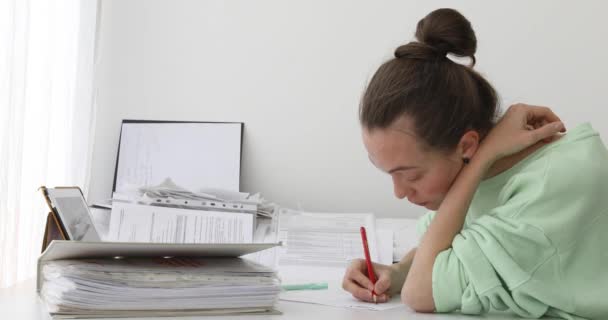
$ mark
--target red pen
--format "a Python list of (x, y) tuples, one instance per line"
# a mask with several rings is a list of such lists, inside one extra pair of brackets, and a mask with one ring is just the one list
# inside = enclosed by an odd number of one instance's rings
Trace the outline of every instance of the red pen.
[[(361, 226), (360, 230), (363, 246), (365, 256), (367, 267), (368, 276), (372, 283), (375, 284), (376, 280), (375, 273), (373, 269), (373, 265), (370, 256), (368, 244), (365, 227)], [(374, 303), (377, 303), (377, 299), (376, 294), (374, 290), (372, 290), (372, 297), (374, 301)]]

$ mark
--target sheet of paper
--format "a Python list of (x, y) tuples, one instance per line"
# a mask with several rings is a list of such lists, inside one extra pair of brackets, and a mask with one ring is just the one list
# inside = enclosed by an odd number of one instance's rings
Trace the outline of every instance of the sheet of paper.
[(285, 246), (279, 261), (279, 265), (304, 265), (330, 267), (345, 267), (351, 260), (364, 257), (363, 247), (360, 232), (360, 226), (366, 227), (370, 254), (373, 261), (378, 261), (378, 254), (374, 214), (313, 213), (303, 212), (281, 208), (279, 220), (279, 241), (283, 241)]
[(170, 178), (177, 184), (190, 190), (196, 190), (202, 187), (216, 188), (239, 191), (242, 123), (182, 123), (160, 122), (126, 122), (122, 124), (115, 187), (115, 191), (123, 192), (145, 186), (159, 185), (165, 178)]
[[(253, 238), (253, 243), (277, 243), (277, 237), (278, 219), (271, 219), (263, 217), (258, 217), (256, 220), (256, 229)], [(272, 268), (276, 268), (279, 247), (275, 247), (269, 249), (260, 251), (242, 256), (244, 258), (252, 260), (258, 263)]]
[(384, 264), (389, 265), (393, 263), (393, 254), (394, 232), (389, 229), (383, 229), (377, 228), (376, 234), (378, 242), (377, 246), (378, 248), (378, 262)]
[(98, 233), (100, 237), (101, 241), (109, 241), (109, 232), (111, 213), (111, 209), (99, 208), (92, 207), (88, 210), (90, 210), (92, 220)]
[(364, 255), (360, 232), (360, 226), (366, 226), (370, 255), (374, 262), (380, 262), (379, 257), (382, 250), (382, 256), (392, 256), (392, 237), (389, 233), (390, 240), (384, 239), (382, 249), (378, 251), (378, 245), (374, 214), (312, 213), (280, 208), (279, 228), (278, 240), (284, 243), (283, 247), (278, 248), (278, 268), (279, 274), (284, 284), (296, 284), (325, 282), (331, 284), (340, 284), (345, 271), (353, 259), (359, 258), (364, 259)]
[(109, 239), (112, 241), (129, 242), (184, 243), (251, 243), (253, 238), (254, 214), (183, 209), (115, 202), (113, 206), (110, 221)]
[(357, 300), (352, 295), (345, 291), (337, 288), (331, 288), (327, 290), (313, 290), (291, 291), (282, 291), (279, 297), (280, 300), (308, 303), (337, 307), (370, 310), (379, 311), (402, 307), (405, 308), (404, 304), (400, 301), (399, 296), (395, 296), (389, 302), (375, 304)]
[(419, 240), (416, 231), (417, 219), (405, 218), (400, 219), (388, 218), (381, 219), (377, 219), (376, 224), (378, 229), (388, 229), (392, 230), (394, 234), (393, 247), (393, 261), (400, 261), (402, 257), (406, 255), (410, 250), (418, 245)]

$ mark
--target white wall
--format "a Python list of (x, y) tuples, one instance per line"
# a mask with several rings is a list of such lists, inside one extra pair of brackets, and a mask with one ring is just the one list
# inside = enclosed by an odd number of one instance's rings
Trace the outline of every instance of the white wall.
[(212, 121), (241, 121), (245, 123), (242, 186), (243, 191), (260, 191), (266, 198), (287, 206), (317, 211), (374, 212), (380, 216), (416, 216), (423, 211), (393, 197), (391, 179), (372, 167), (362, 145), (357, 117), (358, 101), (366, 82), (381, 62), (390, 57), (395, 47), (412, 40), (417, 21), (433, 9), (448, 6), (458, 9), (472, 22), (478, 38), (477, 68), (495, 85), (505, 103), (524, 102), (552, 106), (569, 127), (590, 120), (604, 137), (608, 136), (607, 107), (604, 96), (608, 91), (608, 44), (608, 23), (605, 19), (608, 3), (601, 1), (434, 1), (268, 0), (246, 1), (102, 0), (98, 54), (97, 95), (98, 109), (89, 201), (110, 197), (120, 124), (122, 118)]

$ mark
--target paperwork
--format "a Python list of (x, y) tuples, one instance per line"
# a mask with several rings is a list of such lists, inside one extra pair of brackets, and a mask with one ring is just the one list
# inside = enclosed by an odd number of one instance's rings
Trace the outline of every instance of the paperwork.
[(313, 213), (303, 212), (281, 208), (279, 212), (279, 240), (284, 242), (284, 247), (275, 249), (280, 251), (278, 267), (279, 274), (285, 286), (310, 283), (327, 282), (329, 290), (303, 290), (282, 292), (279, 298), (283, 300), (298, 302), (320, 304), (338, 307), (355, 308), (374, 310), (383, 310), (402, 306), (398, 299), (385, 303), (376, 305), (356, 300), (341, 288), (341, 283), (346, 269), (353, 259), (364, 258), (363, 246), (360, 233), (360, 226), (366, 227), (370, 254), (373, 261), (392, 265), (393, 233), (392, 229), (383, 229), (381, 234), (377, 233), (374, 214)]
[(108, 240), (112, 241), (129, 242), (185, 243), (251, 243), (253, 238), (254, 222), (254, 215), (249, 213), (224, 212), (171, 208), (128, 203), (114, 202), (111, 214)]
[(401, 307), (406, 307), (401, 302), (398, 296), (393, 297), (389, 302), (375, 304), (357, 300), (348, 293), (340, 288), (331, 288), (330, 286), (329, 290), (299, 291), (287, 291), (281, 292), (280, 297), (281, 300), (316, 304), (337, 307), (371, 310), (378, 311)]
[(376, 225), (377, 226), (379, 235), (385, 233), (390, 230), (394, 236), (390, 241), (392, 244), (392, 260), (396, 262), (400, 261), (409, 251), (418, 245), (419, 239), (417, 232), (417, 219), (409, 218), (385, 218), (383, 219), (378, 219)]
[(373, 262), (377, 262), (389, 265), (393, 263), (394, 259), (394, 254), (393, 256), (394, 248), (394, 234), (393, 230), (389, 229), (381, 229), (377, 227), (376, 231), (378, 254), (378, 260)]
[[(261, 217), (256, 220), (256, 229), (254, 233), (253, 240), (254, 243), (277, 243), (278, 219), (270, 219)], [(266, 266), (276, 269), (277, 265), (278, 252), (278, 248), (274, 248), (266, 250), (260, 251), (243, 256), (243, 257), (249, 259)]]
[(159, 185), (151, 186), (145, 186), (131, 190), (124, 190), (121, 192), (113, 192), (113, 199), (93, 204), (96, 207), (111, 209), (114, 202), (125, 202), (176, 208), (230, 212), (245, 212), (271, 218), (273, 217), (276, 205), (264, 199), (259, 193), (253, 194), (223, 189), (211, 188), (202, 188), (197, 191), (192, 191), (175, 184), (171, 178), (166, 178)]
[[(363, 246), (360, 234), (360, 227), (365, 226), (368, 231), (368, 243), (372, 260), (378, 262), (379, 253), (375, 224), (374, 214), (313, 213), (280, 208), (279, 213), (279, 228), (278, 241), (283, 242), (283, 247), (277, 248), (278, 254), (278, 268), (280, 276), (284, 284), (297, 284), (315, 282), (326, 282), (330, 284), (339, 284), (347, 267), (353, 259), (364, 258)], [(384, 242), (383, 252), (386, 257), (386, 250), (391, 250), (391, 242)]]
[(295, 265), (299, 266), (303, 265), (329, 267), (345, 268), (352, 259), (364, 257), (363, 248), (359, 229), (364, 225), (368, 231), (368, 241), (372, 260), (378, 261), (378, 253), (376, 236), (375, 219), (373, 214), (312, 213), (302, 212), (281, 208), (279, 224), (279, 241), (283, 241), (286, 246), (281, 255), (279, 262), (279, 266)]
[(155, 312), (163, 311), (173, 315), (178, 315), (182, 312), (197, 313), (265, 312), (272, 309), (280, 291), (280, 282), (273, 270), (240, 258), (141, 258), (139, 259), (102, 259), (58, 260), (45, 262), (42, 267), (43, 282), (40, 293), (51, 313), (65, 315), (116, 316), (125, 315), (134, 316), (155, 315)]

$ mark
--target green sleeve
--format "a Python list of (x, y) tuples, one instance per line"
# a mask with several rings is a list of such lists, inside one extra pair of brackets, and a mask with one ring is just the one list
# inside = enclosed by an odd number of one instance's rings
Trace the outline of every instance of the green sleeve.
[(548, 311), (548, 305), (534, 297), (535, 283), (529, 283), (534, 274), (540, 270), (544, 272), (547, 281), (560, 281), (558, 258), (554, 246), (542, 230), (515, 217), (521, 212), (526, 210), (530, 205), (543, 201), (546, 168), (519, 177), (509, 182), (501, 194), (505, 200), (499, 205), (465, 226), (452, 242), (452, 247), (440, 253), (435, 260), (432, 273), (432, 286), (436, 312), (450, 312), (458, 310), (466, 314), (479, 314), (487, 312), (491, 309), (504, 310), (511, 310), (523, 317), (540, 317)]
[[(608, 153), (595, 132), (570, 137), (566, 145), (556, 147), (522, 164), (506, 178), (498, 192), (487, 193), (489, 198), (477, 199), (491, 204), (484, 211), (475, 213), (476, 218), (469, 220), (452, 241), (452, 246), (435, 257), (432, 273), (432, 292), (437, 313), (459, 310), (466, 314), (479, 314), (494, 310), (509, 310), (525, 318), (537, 318), (543, 316), (554, 316), (565, 319), (607, 319), (606, 295), (608, 286), (608, 255), (605, 245), (608, 241)], [(420, 230), (425, 232), (433, 217), (428, 214), (419, 222)]]
[(490, 309), (505, 310), (509, 309), (524, 317), (538, 318), (547, 312), (548, 305), (532, 297), (533, 285), (528, 282), (537, 271), (549, 272), (545, 275), (549, 281), (561, 281), (557, 266), (558, 260), (555, 249), (542, 231), (533, 226), (514, 222), (495, 215), (485, 215), (460, 232), (455, 238), (451, 248), (440, 253), (436, 258), (432, 273), (432, 282), (433, 296), (437, 312), (450, 312), (458, 310), (466, 314), (476, 314), (487, 313)]

